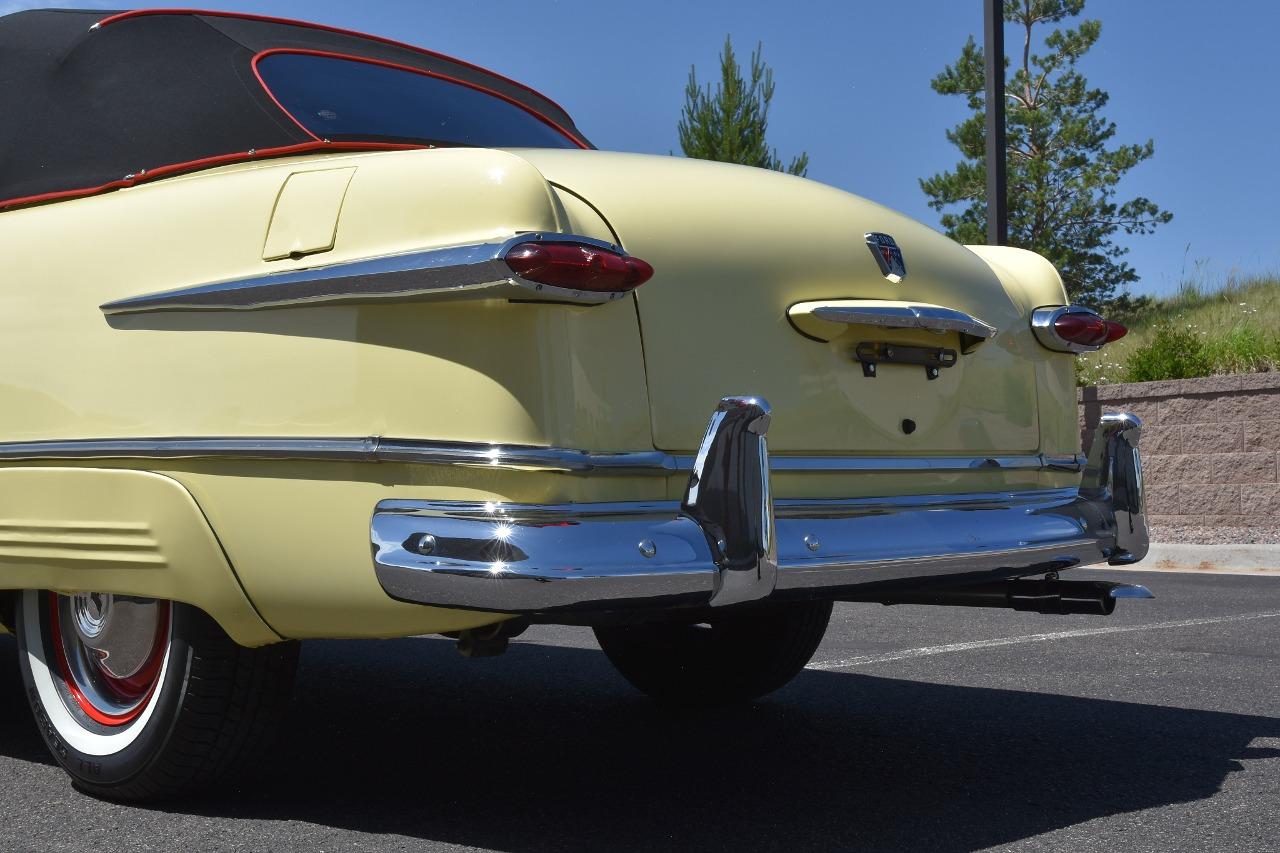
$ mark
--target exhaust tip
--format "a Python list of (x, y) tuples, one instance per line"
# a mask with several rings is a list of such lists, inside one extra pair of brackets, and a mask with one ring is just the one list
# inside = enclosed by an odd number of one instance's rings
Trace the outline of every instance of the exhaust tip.
[(1134, 584), (1116, 584), (1109, 591), (1109, 597), (1113, 599), (1155, 599), (1154, 595), (1149, 589), (1142, 585)]

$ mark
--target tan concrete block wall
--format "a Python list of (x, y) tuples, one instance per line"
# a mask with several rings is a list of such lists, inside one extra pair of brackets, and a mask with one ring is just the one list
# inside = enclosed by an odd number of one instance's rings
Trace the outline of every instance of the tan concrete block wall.
[(1272, 524), (1280, 518), (1280, 372), (1183, 380), (1111, 385), (1079, 389), (1081, 444), (1088, 450), (1094, 428), (1103, 412), (1130, 411), (1143, 420), (1142, 446), (1149, 515), (1154, 523), (1244, 527)]

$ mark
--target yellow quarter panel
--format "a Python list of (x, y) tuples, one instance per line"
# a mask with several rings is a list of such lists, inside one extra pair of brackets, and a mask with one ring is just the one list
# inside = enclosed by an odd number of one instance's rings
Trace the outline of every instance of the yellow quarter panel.
[(356, 171), (355, 167), (291, 173), (286, 180), (276, 201), (262, 256), (267, 261), (328, 251), (334, 247), (341, 206), (348, 186)]
[[(287, 178), (306, 168), (297, 161), (277, 161), (171, 179), (103, 195), (0, 214), (0, 440), (166, 436), (378, 436), (579, 447), (606, 450), (652, 447), (635, 305), (628, 299), (596, 307), (475, 302), (348, 305), (240, 312), (178, 312), (105, 317), (99, 305), (129, 296), (395, 253), (508, 238), (519, 231), (553, 231), (560, 224), (550, 188), (536, 169), (510, 153), (480, 149), (440, 149), (337, 156), (311, 163), (351, 176), (333, 249), (319, 257), (262, 261), (263, 243), (274, 202)], [(66, 251), (67, 234), (75, 234), (76, 251)]]

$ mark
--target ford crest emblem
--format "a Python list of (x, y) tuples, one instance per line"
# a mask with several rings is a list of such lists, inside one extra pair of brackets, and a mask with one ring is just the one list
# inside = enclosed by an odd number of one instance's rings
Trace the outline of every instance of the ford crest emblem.
[(899, 283), (905, 278), (906, 274), (905, 262), (901, 251), (893, 237), (887, 234), (875, 232), (865, 234), (866, 241), (880, 268), (882, 274), (893, 283)]

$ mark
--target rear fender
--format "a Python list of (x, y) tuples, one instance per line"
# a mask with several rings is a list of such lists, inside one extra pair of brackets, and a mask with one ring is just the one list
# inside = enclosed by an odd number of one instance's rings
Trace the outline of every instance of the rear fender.
[(208, 613), (237, 643), (247, 646), (265, 645), (282, 639), (255, 613), (205, 517), (188, 490), (171, 478), (150, 472), (109, 469), (34, 467), (0, 469), (0, 589), (49, 589), (64, 593), (98, 591), (182, 601)]
[(971, 245), (966, 247), (989, 265), (1000, 280), (1010, 298), (1024, 314), (1029, 315), (1034, 309), (1048, 305), (1066, 305), (1066, 294), (1060, 275), (1050, 261), (1035, 252), (1013, 247), (999, 246)]

